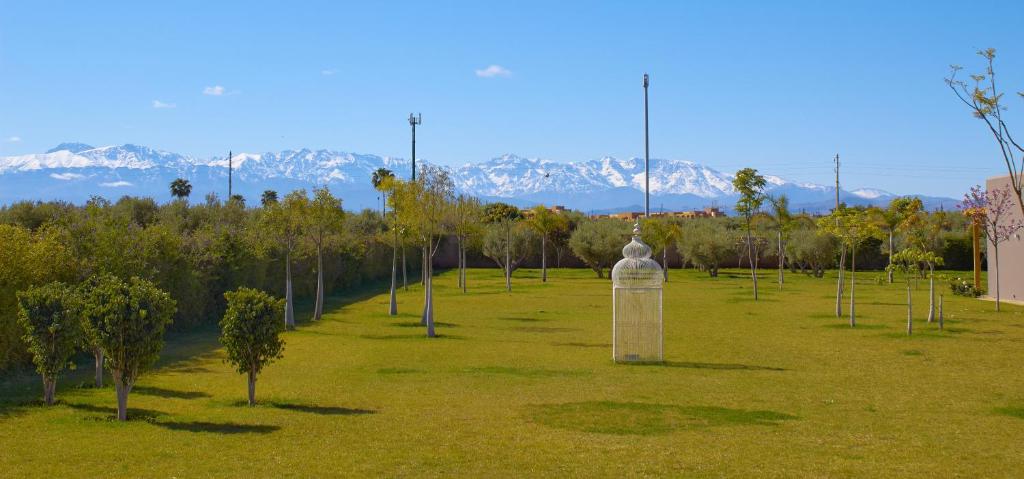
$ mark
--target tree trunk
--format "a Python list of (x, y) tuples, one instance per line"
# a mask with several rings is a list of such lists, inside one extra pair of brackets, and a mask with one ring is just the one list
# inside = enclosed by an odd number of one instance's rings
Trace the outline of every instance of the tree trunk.
[(942, 330), (944, 329), (944, 315), (943, 311), (944, 295), (940, 294), (939, 298), (938, 317), (938, 321), (939, 329)]
[(463, 269), (463, 260), (462, 253), (463, 243), (463, 239), (461, 235), (456, 235), (457, 241), (457, 278), (458, 288), (462, 289), (463, 275), (462, 276)]
[(782, 231), (780, 230), (778, 233), (778, 257), (779, 261), (778, 272), (778, 279), (780, 290), (781, 290), (784, 283), (784, 267), (785, 263), (783, 245)]
[(118, 406), (117, 416), (119, 421), (127, 421), (127, 415), (128, 395), (132, 386), (124, 383), (122, 371), (112, 371)]
[(511, 227), (509, 227), (506, 232), (506, 245), (505, 272), (506, 288), (508, 292), (511, 292), (511, 275), (510, 252), (510, 246)]
[(891, 285), (894, 281), (894, 273), (892, 267), (892, 260), (894, 252), (894, 235), (892, 229), (888, 233), (888, 248), (889, 266), (887, 274), (888, 282)]
[(907, 289), (907, 332), (908, 336), (912, 334), (913, 325), (912, 322), (912, 305), (911, 286), (908, 280)]
[(392, 317), (398, 315), (397, 302), (397, 247), (393, 247), (393, 255), (390, 290), (390, 304), (389, 313)]
[(256, 377), (256, 373), (254, 369), (250, 369), (248, 373), (248, 404), (251, 408), (256, 405), (255, 397)]
[(101, 348), (93, 348), (93, 353), (95, 362), (94, 385), (97, 388), (103, 388), (103, 374), (104, 356)]
[(856, 248), (851, 248), (851, 273), (850, 278), (851, 284), (850, 293), (851, 291), (850, 302), (850, 327), (856, 327), (855, 310), (855, 289), (856, 281), (855, 277), (856, 265)]
[(934, 265), (931, 263), (929, 263), (929, 302), (928, 323), (932, 323), (934, 321), (935, 311), (935, 301), (934, 278)]
[(293, 296), (292, 279), (290, 261), (290, 251), (286, 255), (286, 290), (285, 321), (286, 329), (291, 330), (295, 330), (295, 323), (293, 301)]
[(663, 278), (665, 282), (668, 282), (668, 270), (669, 270), (667, 262), (667, 244), (663, 249), (663, 256), (662, 260), (663, 272)]
[(56, 380), (55, 378), (48, 378), (44, 376), (42, 379), (43, 383), (43, 397), (45, 405), (53, 405), (54, 403)]
[(837, 284), (836, 309), (836, 317), (842, 317), (842, 299), (844, 287), (844, 275), (846, 251), (844, 243), (841, 248), (841, 255), (839, 265)]
[(464, 244), (461, 254), (461, 258), (463, 266), (462, 275), (462, 289), (463, 293), (466, 293), (468, 288), (467, 284), (466, 257), (466, 248)]
[(428, 270), (426, 277), (426, 283), (425, 287), (427, 291), (425, 309), (425, 317), (427, 329), (427, 337), (432, 338), (436, 337), (435, 329), (433, 305), (432, 274), (432, 262), (428, 258), (427, 265)]
[(546, 263), (546, 235), (542, 235), (542, 282), (546, 282), (547, 278)]
[(317, 246), (317, 286), (313, 320), (317, 321), (321, 319), (323, 310), (324, 294), (323, 264), (322, 257), (322, 247), (319, 243)]
[(747, 235), (748, 255), (748, 259), (750, 263), (753, 285), (754, 299), (758, 301), (758, 291), (756, 270), (756, 266), (754, 260), (753, 244), (750, 229), (750, 222), (748, 218), (747, 225)]
[(428, 264), (426, 260), (428, 252), (430, 248), (429, 243), (423, 247), (423, 261), (421, 262), (424, 267), (421, 275), (424, 287), (424, 307), (421, 320), (421, 325), (428, 326), (428, 315), (430, 296), (430, 291), (426, 281), (428, 273), (425, 267)]
[(407, 271), (406, 250), (405, 246), (403, 244), (402, 248), (402, 274), (403, 286), (404, 290), (408, 291)]
[(996, 290), (995, 294), (996, 302), (996, 311), (999, 312), (1000, 310), (1000, 280), (999, 259), (999, 255), (998, 242), (993, 242), (994, 247), (995, 259)]

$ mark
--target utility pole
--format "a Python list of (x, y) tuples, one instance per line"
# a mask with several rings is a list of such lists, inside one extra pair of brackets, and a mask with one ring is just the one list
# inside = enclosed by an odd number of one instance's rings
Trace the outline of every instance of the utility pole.
[(650, 161), (649, 150), (648, 117), (648, 97), (649, 77), (646, 72), (643, 76), (644, 100), (644, 132), (645, 154), (645, 217), (650, 217), (650, 204), (649, 181), (649, 165)]
[(229, 150), (229, 192), (227, 200), (230, 201), (232, 197), (232, 184), (233, 162), (233, 157), (232, 152), (233, 151)]
[(840, 159), (838, 153), (834, 158), (835, 182), (835, 199), (836, 197), (835, 206), (835, 210), (838, 211), (840, 206), (839, 194), (840, 186), (839, 176), (840, 170)]
[(421, 114), (414, 115), (410, 113), (408, 120), (411, 126), (412, 132), (412, 181), (416, 181), (416, 126), (422, 123)]

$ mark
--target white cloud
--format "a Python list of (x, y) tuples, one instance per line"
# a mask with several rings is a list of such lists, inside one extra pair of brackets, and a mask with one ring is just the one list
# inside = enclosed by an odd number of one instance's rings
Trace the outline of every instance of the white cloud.
[(22, 139), (18, 136), (11, 136), (6, 139), (7, 142), (13, 143), (20, 142)]
[(325, 69), (320, 72), (324, 76), (332, 76), (337, 73), (337, 69)]
[(225, 87), (218, 85), (213, 86), (208, 86), (203, 89), (203, 94), (213, 96), (222, 96), (225, 92)]
[(129, 182), (125, 181), (117, 181), (111, 182), (100, 183), (99, 186), (104, 187), (122, 187), (133, 186), (133, 184)]
[(510, 76), (512, 72), (505, 68), (499, 65), (491, 65), (483, 69), (475, 70), (476, 76), (483, 78), (502, 77), (506, 77)]
[(49, 175), (50, 177), (58, 180), (67, 181), (79, 179), (86, 177), (80, 174), (68, 172), (66, 173), (52, 173)]
[(153, 108), (158, 109), (165, 109), (176, 108), (176, 104), (170, 103), (166, 103), (159, 100), (153, 100), (152, 105)]

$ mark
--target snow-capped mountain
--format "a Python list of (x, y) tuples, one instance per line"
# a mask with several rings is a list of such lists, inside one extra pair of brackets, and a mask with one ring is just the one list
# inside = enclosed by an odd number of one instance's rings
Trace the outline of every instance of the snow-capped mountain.
[[(176, 178), (186, 178), (193, 184), (193, 201), (212, 191), (227, 196), (228, 157), (198, 158), (129, 144), (96, 148), (82, 143), (63, 143), (45, 153), (0, 158), (0, 204), (21, 200), (59, 200), (82, 202), (94, 194), (114, 199), (127, 194), (169, 199), (168, 184)], [(501, 200), (525, 206), (538, 203), (557, 204), (588, 211), (638, 210), (643, 199), (644, 167), (642, 158), (618, 159), (610, 157), (566, 163), (507, 154), (484, 162), (455, 167), (451, 172), (458, 191), (488, 200)], [(288, 191), (326, 185), (343, 198), (348, 209), (379, 206), (379, 197), (369, 181), (373, 171), (384, 166), (404, 178), (411, 168), (406, 159), (323, 150), (302, 149), (262, 153), (239, 153), (232, 155), (233, 191), (255, 203), (264, 190)], [(714, 204), (728, 209), (737, 195), (731, 183), (733, 176), (687, 160), (652, 160), (651, 182), (652, 209), (672, 210), (698, 208)], [(788, 181), (775, 176), (766, 176), (769, 194), (787, 194), (793, 209), (824, 212), (834, 204), (834, 187)], [(894, 195), (874, 188), (840, 192), (840, 199), (850, 204), (886, 204)], [(930, 207), (951, 207), (955, 200), (943, 198), (923, 198)]]

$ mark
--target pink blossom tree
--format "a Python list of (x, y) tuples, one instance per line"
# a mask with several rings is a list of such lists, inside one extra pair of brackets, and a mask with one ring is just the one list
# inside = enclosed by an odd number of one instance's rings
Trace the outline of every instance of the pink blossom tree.
[(975, 186), (965, 195), (963, 200), (958, 206), (966, 215), (983, 228), (986, 236), (992, 244), (995, 262), (996, 288), (996, 310), (1000, 311), (999, 276), (999, 244), (1008, 239), (1019, 229), (1023, 226), (1020, 221), (1014, 219), (1009, 216), (1010, 211), (1014, 206), (1016, 195), (1008, 186), (991, 190), (984, 190), (979, 186)]

